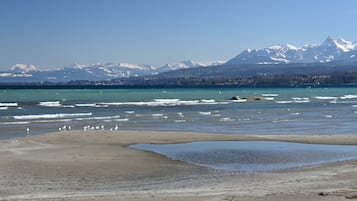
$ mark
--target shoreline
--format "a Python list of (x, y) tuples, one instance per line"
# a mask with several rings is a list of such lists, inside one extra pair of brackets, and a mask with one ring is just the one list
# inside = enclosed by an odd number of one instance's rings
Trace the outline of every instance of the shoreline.
[(236, 135), (183, 132), (127, 131), (93, 131), (89, 132), (77, 131), (65, 131), (48, 134), (4, 140), (0, 140), (0, 200), (104, 200), (275, 200), (284, 198), (286, 200), (339, 200), (357, 195), (357, 160), (332, 163), (273, 172), (251, 173), (222, 173), (209, 169), (171, 160), (163, 156), (148, 152), (127, 148), (131, 144), (151, 143), (162, 144), (220, 140), (227, 141), (241, 140), (248, 141), (278, 141), (319, 144), (357, 145), (357, 135), (253, 135)]

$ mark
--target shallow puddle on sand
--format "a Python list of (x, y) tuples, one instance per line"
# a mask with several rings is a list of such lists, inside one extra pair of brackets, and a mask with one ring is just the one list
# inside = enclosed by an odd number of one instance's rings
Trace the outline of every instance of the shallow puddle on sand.
[(219, 170), (230, 171), (255, 172), (280, 170), (300, 167), (347, 160), (357, 159), (357, 146), (339, 145), (332, 145), (310, 144), (282, 142), (268, 141), (208, 141), (206, 142), (197, 142), (177, 144), (140, 144), (129, 146), (132, 148), (149, 151), (164, 155), (173, 160), (178, 160), (197, 165), (208, 167)]

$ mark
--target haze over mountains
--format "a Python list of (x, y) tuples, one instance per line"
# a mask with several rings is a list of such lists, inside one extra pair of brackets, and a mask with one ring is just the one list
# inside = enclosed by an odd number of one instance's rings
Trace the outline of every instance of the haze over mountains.
[[(318, 71), (324, 71), (324, 64), (331, 66), (330, 64), (340, 63), (357, 64), (357, 42), (348, 41), (342, 38), (335, 39), (328, 37), (324, 42), (318, 45), (314, 44), (307, 44), (302, 47), (296, 47), (290, 44), (282, 45), (278, 45), (266, 48), (252, 50), (248, 49), (242, 52), (235, 57), (225, 62), (216, 62), (205, 64), (189, 60), (156, 67), (149, 65), (142, 65), (123, 63), (116, 64), (112, 63), (100, 64), (75, 64), (58, 69), (52, 70), (39, 70), (35, 65), (16, 64), (8, 71), (0, 72), (0, 82), (38, 82), (42, 81), (63, 82), (74, 80), (106, 80), (122, 78), (136, 77), (146, 75), (154, 75), (167, 72), (171, 73), (171, 75), (175, 75), (175, 70), (186, 69), (186, 74), (194, 73), (198, 74), (206, 69), (212, 69), (211, 74), (217, 71), (231, 71), (226, 73), (233, 72), (234, 69), (244, 69), (236, 72), (238, 77), (240, 73), (249, 71), (250, 65), (261, 72), (265, 70), (271, 72), (275, 70), (283, 72), (282, 69), (286, 69), (290, 66), (294, 66), (295, 71), (299, 64), (310, 67), (313, 65), (319, 66)], [(195, 68), (192, 72), (188, 69)], [(349, 69), (354, 68), (349, 65)], [(207, 67), (205, 68), (196, 68), (198, 67)]]

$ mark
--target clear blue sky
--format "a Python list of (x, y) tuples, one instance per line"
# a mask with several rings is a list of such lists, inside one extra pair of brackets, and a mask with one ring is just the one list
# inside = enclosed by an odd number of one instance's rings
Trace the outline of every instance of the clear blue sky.
[(353, 41), (357, 41), (357, 0), (352, 0), (0, 0), (0, 70), (8, 69), (14, 64), (18, 63), (33, 64), (43, 69), (61, 67), (75, 63), (86, 64), (90, 63), (123, 62), (156, 65), (190, 59), (198, 61), (210, 61), (230, 59), (245, 49), (266, 47), (271, 45), (289, 43), (300, 46), (306, 43), (321, 43), (328, 36), (336, 37), (340, 36)]

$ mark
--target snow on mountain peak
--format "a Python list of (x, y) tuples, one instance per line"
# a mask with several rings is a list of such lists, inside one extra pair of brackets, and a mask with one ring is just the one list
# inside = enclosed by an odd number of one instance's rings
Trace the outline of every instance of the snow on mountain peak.
[(32, 71), (37, 71), (38, 69), (37, 67), (31, 64), (28, 65), (24, 64), (16, 64), (11, 67), (11, 71), (18, 73), (26, 73)]
[(351, 56), (357, 52), (357, 42), (348, 41), (342, 38), (335, 39), (329, 36), (324, 42), (319, 45), (312, 44), (308, 44), (301, 47), (296, 47), (292, 45), (288, 44), (284, 45), (275, 45), (268, 48), (264, 48), (255, 50), (248, 49), (242, 52), (238, 55), (227, 62), (227, 64), (268, 64), (291, 63), (299, 63), (322, 62), (329, 62), (350, 59), (355, 57)]

